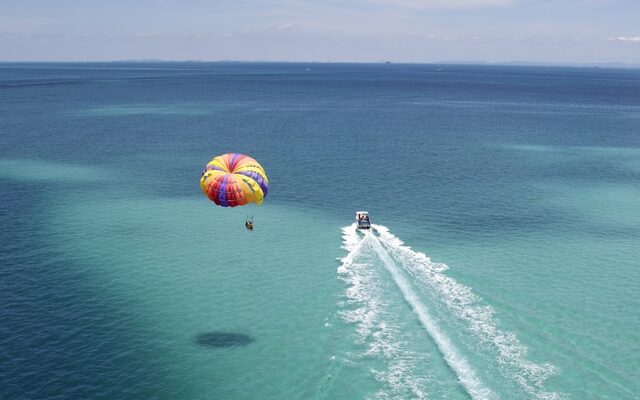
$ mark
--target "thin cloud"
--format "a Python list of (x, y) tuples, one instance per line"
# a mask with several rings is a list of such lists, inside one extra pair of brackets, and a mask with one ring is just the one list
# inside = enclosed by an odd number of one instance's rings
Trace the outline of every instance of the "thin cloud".
[(470, 9), (477, 8), (500, 7), (509, 7), (515, 5), (515, 0), (366, 0), (371, 3), (385, 4), (391, 6), (418, 9)]
[(275, 27), (275, 29), (280, 31), (296, 29), (297, 27), (296, 25), (288, 23), (284, 23), (286, 24), (282, 24)]
[(612, 38), (608, 39), (611, 41), (624, 42), (631, 42), (640, 43), (640, 36), (635, 36), (629, 37), (620, 36)]
[(460, 40), (460, 38), (453, 36), (445, 36), (434, 34), (430, 34), (426, 35), (427, 40), (428, 39), (437, 40), (451, 41), (455, 41)]

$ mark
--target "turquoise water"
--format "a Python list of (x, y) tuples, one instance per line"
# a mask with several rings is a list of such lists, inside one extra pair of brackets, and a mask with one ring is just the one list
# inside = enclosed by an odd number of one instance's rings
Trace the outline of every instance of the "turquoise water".
[[(469, 66), (306, 64), (115, 63), (111, 64), (0, 64), (0, 399), (41, 399), (637, 399), (640, 389), (640, 71), (628, 70)], [(247, 152), (263, 163), (272, 183), (263, 207), (217, 208), (200, 193), (198, 181), (202, 167), (212, 156), (229, 151)], [(369, 209), (377, 232), (358, 234), (352, 224), (355, 209)], [(255, 233), (243, 230), (247, 214), (255, 217)]]

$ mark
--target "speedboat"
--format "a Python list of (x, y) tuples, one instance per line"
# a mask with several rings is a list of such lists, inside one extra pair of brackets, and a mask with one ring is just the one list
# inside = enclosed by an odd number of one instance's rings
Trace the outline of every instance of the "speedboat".
[(360, 229), (370, 229), (371, 225), (369, 215), (370, 214), (366, 211), (357, 211), (356, 214), (356, 220), (357, 228)]

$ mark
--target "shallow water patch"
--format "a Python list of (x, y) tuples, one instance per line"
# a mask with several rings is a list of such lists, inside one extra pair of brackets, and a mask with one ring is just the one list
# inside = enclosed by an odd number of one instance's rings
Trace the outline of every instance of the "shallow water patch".
[(74, 115), (89, 117), (114, 117), (144, 115), (166, 115), (171, 116), (175, 115), (194, 116), (209, 115), (211, 111), (201, 105), (187, 104), (153, 104), (139, 103), (137, 104), (118, 104), (89, 108), (84, 110), (73, 112)]
[(109, 171), (100, 168), (74, 164), (26, 159), (0, 159), (0, 179), (28, 182), (91, 182), (107, 180), (111, 178)]

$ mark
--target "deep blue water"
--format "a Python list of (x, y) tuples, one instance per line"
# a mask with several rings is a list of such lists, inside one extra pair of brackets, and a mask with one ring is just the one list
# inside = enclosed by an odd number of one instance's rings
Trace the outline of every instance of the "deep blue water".
[[(187, 63), (49, 64), (0, 64), (0, 398), (14, 399), (371, 398), (519, 398), (634, 399), (640, 390), (640, 113), (640, 70), (442, 65)], [(271, 189), (263, 207), (232, 210), (217, 209), (201, 195), (198, 182), (201, 169), (213, 156), (231, 151), (250, 154), (265, 166)], [(369, 209), (374, 220), (414, 249), (412, 257), (391, 238), (358, 253), (360, 269), (349, 270), (336, 259), (352, 251), (352, 232), (340, 230), (351, 223), (355, 209)], [(489, 393), (474, 392), (447, 359), (434, 331), (424, 327), (406, 291), (414, 293)], [(423, 253), (449, 268), (420, 279), (420, 270), (433, 265), (412, 264), (410, 258)], [(247, 212), (256, 218), (257, 234), (249, 238), (241, 228)], [(413, 286), (404, 290), (393, 278), (396, 267)], [(379, 252), (385, 250), (397, 258), (390, 264)], [(435, 282), (455, 282), (449, 292)], [(479, 317), (481, 308), (493, 316)]]

